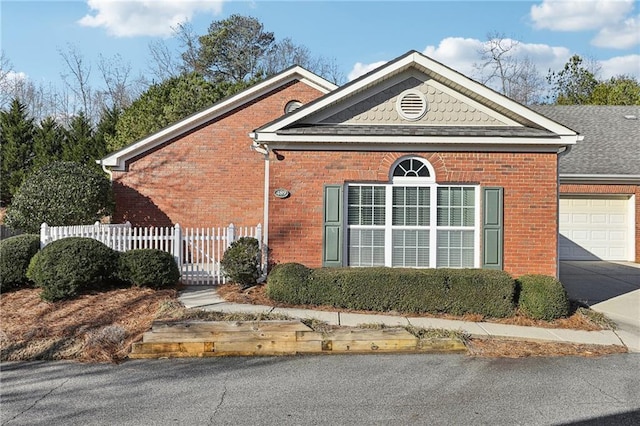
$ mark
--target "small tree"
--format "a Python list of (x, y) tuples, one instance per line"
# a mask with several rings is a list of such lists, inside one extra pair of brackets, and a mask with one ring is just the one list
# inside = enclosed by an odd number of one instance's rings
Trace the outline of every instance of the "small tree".
[(42, 222), (55, 226), (89, 224), (113, 212), (114, 204), (111, 186), (106, 176), (91, 166), (70, 162), (57, 161), (43, 167), (27, 178), (17, 191), (5, 219), (6, 224), (16, 229), (20, 229), (26, 232), (38, 233)]

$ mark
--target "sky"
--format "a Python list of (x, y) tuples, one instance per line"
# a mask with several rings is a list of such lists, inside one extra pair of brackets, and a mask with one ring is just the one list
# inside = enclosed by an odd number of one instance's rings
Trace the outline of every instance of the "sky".
[(416, 50), (467, 75), (474, 73), (473, 64), (479, 61), (478, 53), (489, 34), (499, 34), (518, 42), (517, 54), (530, 57), (544, 77), (550, 70), (559, 71), (573, 54), (600, 62), (602, 79), (624, 74), (640, 78), (640, 9), (637, 2), (629, 0), (447, 1), (337, 1), (113, 0), (38, 1), (20, 0), (0, 0), (0, 45), (11, 66), (11, 75), (43, 84), (57, 84), (67, 70), (59, 52), (74, 47), (92, 67), (92, 80), (99, 81), (97, 65), (100, 54), (107, 59), (119, 54), (136, 74), (149, 75), (149, 42), (163, 40), (174, 49), (180, 48), (172, 30), (178, 23), (189, 22), (197, 34), (205, 34), (210, 23), (237, 14), (252, 16), (264, 23), (265, 30), (273, 32), (277, 40), (289, 37), (296, 43), (306, 46), (312, 54), (334, 60), (348, 81), (411, 50)]

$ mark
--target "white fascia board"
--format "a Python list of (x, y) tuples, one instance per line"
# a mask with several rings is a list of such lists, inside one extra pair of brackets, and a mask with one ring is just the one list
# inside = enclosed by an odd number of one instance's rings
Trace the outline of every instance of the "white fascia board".
[(561, 184), (569, 184), (573, 183), (578, 184), (636, 184), (640, 183), (640, 175), (629, 175), (607, 174), (559, 174), (559, 179)]
[(558, 153), (559, 149), (557, 145), (528, 144), (524, 143), (516, 145), (512, 144), (491, 143), (470, 145), (465, 143), (447, 143), (442, 141), (429, 143), (425, 142), (419, 143), (411, 143), (403, 142), (389, 143), (388, 140), (384, 143), (380, 143), (376, 144), (352, 142), (348, 143), (316, 143), (311, 149), (307, 144), (295, 143), (285, 143), (269, 144), (269, 150), (274, 151), (280, 150), (295, 151), (336, 151), (369, 152), (387, 151), (394, 152), (436, 152), (440, 151), (459, 152), (477, 152), (540, 153)]
[(336, 85), (312, 73), (301, 67), (297, 66), (253, 86), (233, 96), (215, 104), (210, 108), (194, 114), (133, 144), (127, 146), (97, 161), (104, 166), (113, 168), (120, 171), (124, 170), (126, 161), (205, 123), (229, 112), (238, 107), (258, 98), (273, 89), (295, 80), (301, 81), (325, 94), (335, 89)]
[(467, 136), (451, 136), (447, 137), (441, 136), (409, 136), (377, 135), (373, 136), (343, 135), (280, 135), (273, 133), (254, 133), (255, 140), (262, 143), (267, 143), (274, 147), (287, 144), (295, 143), (301, 146), (305, 146), (307, 150), (314, 150), (317, 144), (330, 143), (344, 143), (351, 144), (356, 143), (373, 145), (384, 143), (392, 145), (405, 143), (414, 144), (466, 145), (469, 150), (469, 145), (501, 145), (505, 147), (521, 145), (540, 145), (562, 147), (575, 144), (576, 140), (575, 136), (562, 136), (558, 138), (505, 138), (493, 136), (489, 137)]

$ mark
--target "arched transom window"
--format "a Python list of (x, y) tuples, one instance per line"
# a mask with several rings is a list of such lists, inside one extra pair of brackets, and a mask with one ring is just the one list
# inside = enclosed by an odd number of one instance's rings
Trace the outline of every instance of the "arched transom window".
[(403, 160), (397, 164), (393, 172), (393, 177), (430, 177), (430, 172), (426, 164), (423, 160), (415, 158), (410, 158)]
[(473, 185), (440, 185), (436, 183), (434, 169), (428, 161), (418, 157), (406, 157), (398, 160), (390, 169), (390, 184), (351, 183), (347, 187), (347, 239), (348, 265), (353, 266), (382, 266), (430, 268), (441, 267), (477, 267), (479, 263), (479, 202), (478, 187)]

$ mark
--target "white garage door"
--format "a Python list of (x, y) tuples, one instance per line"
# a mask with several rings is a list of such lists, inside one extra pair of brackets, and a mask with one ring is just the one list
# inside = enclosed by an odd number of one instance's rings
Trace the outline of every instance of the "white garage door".
[(559, 211), (559, 225), (560, 233), (559, 256), (561, 260), (631, 260), (631, 221), (633, 216), (630, 211), (630, 202), (628, 198), (587, 198), (566, 196), (560, 198)]

